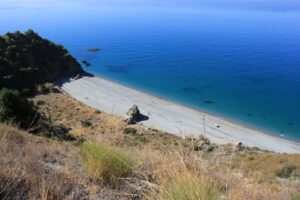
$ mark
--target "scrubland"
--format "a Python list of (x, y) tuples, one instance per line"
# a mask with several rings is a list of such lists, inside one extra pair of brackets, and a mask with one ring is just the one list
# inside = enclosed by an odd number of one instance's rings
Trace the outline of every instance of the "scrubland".
[(49, 117), (53, 123), (61, 124), (71, 128), (70, 133), (77, 139), (73, 141), (66, 141), (29, 134), (26, 130), (20, 130), (8, 124), (0, 124), (0, 199), (160, 199), (189, 200), (198, 199), (202, 200), (229, 199), (237, 200), (244, 199), (280, 200), (291, 199), (295, 200), (300, 198), (300, 154), (282, 154), (265, 151), (257, 148), (249, 148), (245, 147), (238, 149), (233, 145), (212, 145), (208, 150), (199, 150), (194, 147), (198, 141), (205, 138), (181, 138), (155, 129), (137, 125), (128, 126), (121, 119), (86, 106), (66, 95), (50, 93), (46, 95), (38, 95), (32, 100), (39, 105), (39, 111)]

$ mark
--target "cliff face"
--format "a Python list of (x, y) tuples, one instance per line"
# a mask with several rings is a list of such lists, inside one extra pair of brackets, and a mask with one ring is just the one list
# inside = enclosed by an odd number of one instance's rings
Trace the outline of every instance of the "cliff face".
[(41, 37), (36, 33), (30, 30), (24, 33), (18, 32), (12, 33), (8, 33), (0, 37), (0, 88), (4, 87), (16, 89), (31, 89), (35, 88), (37, 84), (54, 81), (56, 78), (73, 76), (84, 71), (79, 63), (69, 53), (63, 46), (54, 44), (54, 43)]

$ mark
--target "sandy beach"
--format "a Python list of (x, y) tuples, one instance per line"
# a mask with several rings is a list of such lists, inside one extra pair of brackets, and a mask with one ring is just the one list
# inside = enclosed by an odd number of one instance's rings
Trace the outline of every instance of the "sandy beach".
[[(244, 144), (251, 147), (257, 147), (268, 150), (277, 152), (294, 153), (300, 153), (300, 144), (282, 138), (269, 135), (264, 133), (224, 119), (220, 117), (213, 116), (170, 101), (165, 100), (125, 86), (119, 84), (99, 77), (84, 77), (79, 79), (63, 83), (62, 86), (63, 91), (78, 100), (90, 106), (110, 114), (118, 116), (123, 116), (129, 108), (136, 104), (139, 108), (142, 114), (150, 118), (141, 122), (143, 125), (181, 136), (198, 136), (205, 133), (208, 138), (213, 142), (218, 144), (233, 143), (240, 141)], [(205, 131), (204, 128), (204, 120), (205, 122)]]

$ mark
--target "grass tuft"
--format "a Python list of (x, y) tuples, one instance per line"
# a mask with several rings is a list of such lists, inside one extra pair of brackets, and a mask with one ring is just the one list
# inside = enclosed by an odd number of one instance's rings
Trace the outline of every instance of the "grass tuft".
[(115, 147), (107, 146), (102, 144), (90, 143), (85, 143), (81, 145), (80, 152), (83, 159), (87, 171), (90, 177), (97, 180), (101, 180), (111, 182), (115, 182), (117, 178), (126, 177), (130, 174), (134, 165), (134, 161), (130, 157), (124, 153), (119, 149)]
[(205, 182), (203, 178), (194, 176), (196, 177), (183, 177), (180, 179), (176, 181), (170, 183), (165, 189), (163, 193), (163, 199), (182, 200), (215, 200), (220, 199), (220, 197), (218, 191), (213, 187), (209, 184)]
[(81, 123), (82, 127), (87, 128), (93, 125), (92, 124), (89, 120), (82, 120)]
[(124, 134), (131, 134), (135, 135), (137, 132), (138, 131), (134, 128), (130, 127), (128, 127), (124, 128), (124, 132), (123, 130)]

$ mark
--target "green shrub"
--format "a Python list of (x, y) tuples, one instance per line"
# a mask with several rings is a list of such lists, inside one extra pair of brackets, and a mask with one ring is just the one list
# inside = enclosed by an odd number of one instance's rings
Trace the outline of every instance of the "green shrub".
[(127, 127), (123, 130), (124, 134), (131, 134), (135, 135), (137, 132), (138, 131), (134, 128), (130, 127)]
[(36, 102), (36, 105), (41, 106), (39, 105), (44, 105), (45, 103), (45, 101), (39, 100)]
[(204, 142), (204, 144), (210, 144), (210, 142), (209, 138), (208, 138), (205, 136), (201, 134), (199, 137), (199, 140)]
[(294, 166), (286, 166), (276, 172), (276, 175), (281, 178), (290, 178), (292, 174), (296, 169), (296, 167)]
[(96, 109), (95, 114), (101, 114), (101, 111), (97, 110)]
[(88, 120), (82, 120), (81, 123), (82, 127), (88, 128), (88, 127), (92, 126), (92, 123)]
[(208, 146), (206, 151), (208, 152), (212, 152), (213, 151), (217, 148), (219, 147), (215, 144), (213, 144)]
[(120, 150), (115, 147), (111, 147), (104, 145), (92, 143), (85, 143), (81, 145), (80, 152), (84, 162), (85, 167), (90, 177), (98, 180), (102, 180), (111, 182), (115, 182), (116, 179), (120, 177), (126, 177), (131, 173), (134, 163), (132, 159)]
[(21, 96), (19, 92), (14, 90), (10, 90), (5, 88), (0, 90), (0, 122), (6, 122), (11, 123), (18, 126), (22, 128), (28, 128), (28, 127), (33, 121), (35, 117), (36, 113), (36, 109), (32, 102)]
[(37, 85), (36, 87), (36, 91), (40, 94), (48, 94), (46, 93), (52, 92), (52, 91), (54, 88), (54, 84), (52, 83), (47, 82), (47, 83)]

